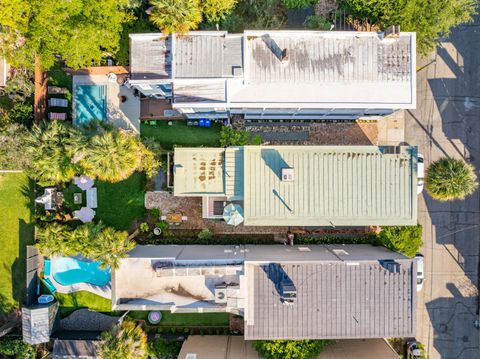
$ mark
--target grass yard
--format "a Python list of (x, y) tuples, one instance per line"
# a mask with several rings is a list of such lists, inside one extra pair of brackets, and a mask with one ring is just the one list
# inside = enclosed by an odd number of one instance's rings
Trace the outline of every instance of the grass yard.
[(214, 123), (210, 128), (195, 126), (187, 126), (186, 121), (172, 121), (172, 125), (170, 127), (167, 122), (157, 121), (156, 126), (149, 125), (142, 123), (141, 126), (141, 134), (142, 138), (149, 137), (155, 138), (161, 145), (164, 149), (169, 150), (173, 149), (175, 145), (183, 147), (218, 147), (219, 144), (221, 124)]
[(2, 218), (0, 222), (0, 246), (1, 250), (0, 261), (0, 316), (7, 313), (11, 307), (16, 305), (23, 300), (25, 285), (25, 271), (26, 249), (26, 244), (33, 244), (34, 238), (34, 230), (31, 216), (33, 212), (33, 191), (32, 184), (26, 175), (22, 173), (0, 173), (0, 211)]
[[(162, 311), (162, 319), (159, 325), (169, 327), (190, 327), (229, 326), (229, 313), (172, 313), (168, 311)], [(129, 313), (129, 317), (136, 319), (147, 320), (148, 312), (146, 311), (134, 311)]]
[(55, 293), (55, 298), (59, 301), (61, 309), (62, 316), (65, 316), (80, 308), (88, 308), (94, 311), (103, 312), (107, 312), (107, 313), (112, 311), (112, 305), (111, 300), (102, 297), (86, 291), (79, 291), (71, 294)]
[(129, 229), (134, 220), (141, 218), (145, 215), (144, 197), (146, 185), (146, 176), (142, 173), (135, 173), (127, 179), (123, 181), (115, 183), (110, 183), (99, 181), (94, 182), (97, 189), (97, 197), (98, 209), (97, 207), (95, 220), (102, 220), (105, 224), (113, 227), (117, 229), (125, 230)]
[(59, 64), (58, 64), (48, 71), (48, 85), (52, 86), (67, 87), (71, 93), (73, 85), (73, 80), (72, 76), (66, 73)]

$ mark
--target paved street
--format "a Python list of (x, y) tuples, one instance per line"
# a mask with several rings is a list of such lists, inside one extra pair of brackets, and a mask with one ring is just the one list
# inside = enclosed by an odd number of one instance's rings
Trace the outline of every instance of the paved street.
[[(478, 298), (480, 235), (480, 190), (474, 194), (465, 201), (442, 203), (433, 200), (424, 192), (419, 199), (419, 221), (424, 226), (425, 283), (423, 291), (419, 293), (417, 319), (417, 338), (425, 344), (429, 358), (461, 358), (465, 359), (480, 358), (479, 338), (480, 331), (474, 328), (473, 322), (478, 314)], [(408, 143), (418, 145), (427, 163), (446, 155), (466, 159), (480, 170), (480, 17), (476, 17), (475, 23), (460, 27), (426, 60), (417, 60), (418, 66), (432, 63), (417, 73), (417, 110), (406, 112), (405, 137)]]

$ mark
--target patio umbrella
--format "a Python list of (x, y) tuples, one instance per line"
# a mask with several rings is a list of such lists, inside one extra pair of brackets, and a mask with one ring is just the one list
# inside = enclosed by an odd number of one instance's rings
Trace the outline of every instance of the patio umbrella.
[(85, 175), (81, 175), (80, 177), (74, 177), (74, 184), (78, 186), (81, 189), (85, 191), (93, 187), (94, 181), (93, 179)]
[(95, 215), (95, 211), (93, 209), (86, 207), (82, 207), (80, 210), (76, 211), (73, 212), (74, 216), (74, 217), (78, 219), (84, 223), (89, 222), (91, 222)]
[(227, 224), (231, 225), (236, 226), (243, 222), (244, 221), (243, 214), (243, 209), (239, 204), (235, 204), (231, 203), (224, 208), (223, 217), (223, 218)]

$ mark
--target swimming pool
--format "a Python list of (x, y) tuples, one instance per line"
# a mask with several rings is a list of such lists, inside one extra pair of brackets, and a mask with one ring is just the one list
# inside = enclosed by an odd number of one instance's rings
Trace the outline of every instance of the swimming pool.
[(92, 120), (96, 119), (102, 121), (106, 120), (106, 85), (75, 85), (75, 123), (79, 125), (87, 123)]
[(65, 286), (80, 283), (87, 283), (99, 286), (103, 286), (109, 283), (111, 278), (111, 272), (109, 268), (105, 269), (99, 268), (100, 262), (91, 262), (79, 260), (71, 257), (60, 257), (62, 258), (57, 258), (53, 261), (52, 265), (53, 279), (60, 284)]

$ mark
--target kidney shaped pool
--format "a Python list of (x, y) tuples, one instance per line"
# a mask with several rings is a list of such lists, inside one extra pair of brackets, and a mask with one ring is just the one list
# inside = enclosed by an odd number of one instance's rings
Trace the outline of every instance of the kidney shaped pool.
[(61, 257), (55, 259), (53, 263), (53, 276), (56, 282), (62, 285), (66, 286), (78, 283), (87, 283), (99, 286), (104, 286), (110, 282), (111, 276), (110, 268), (102, 269), (99, 262), (91, 262), (79, 260), (71, 257)]

